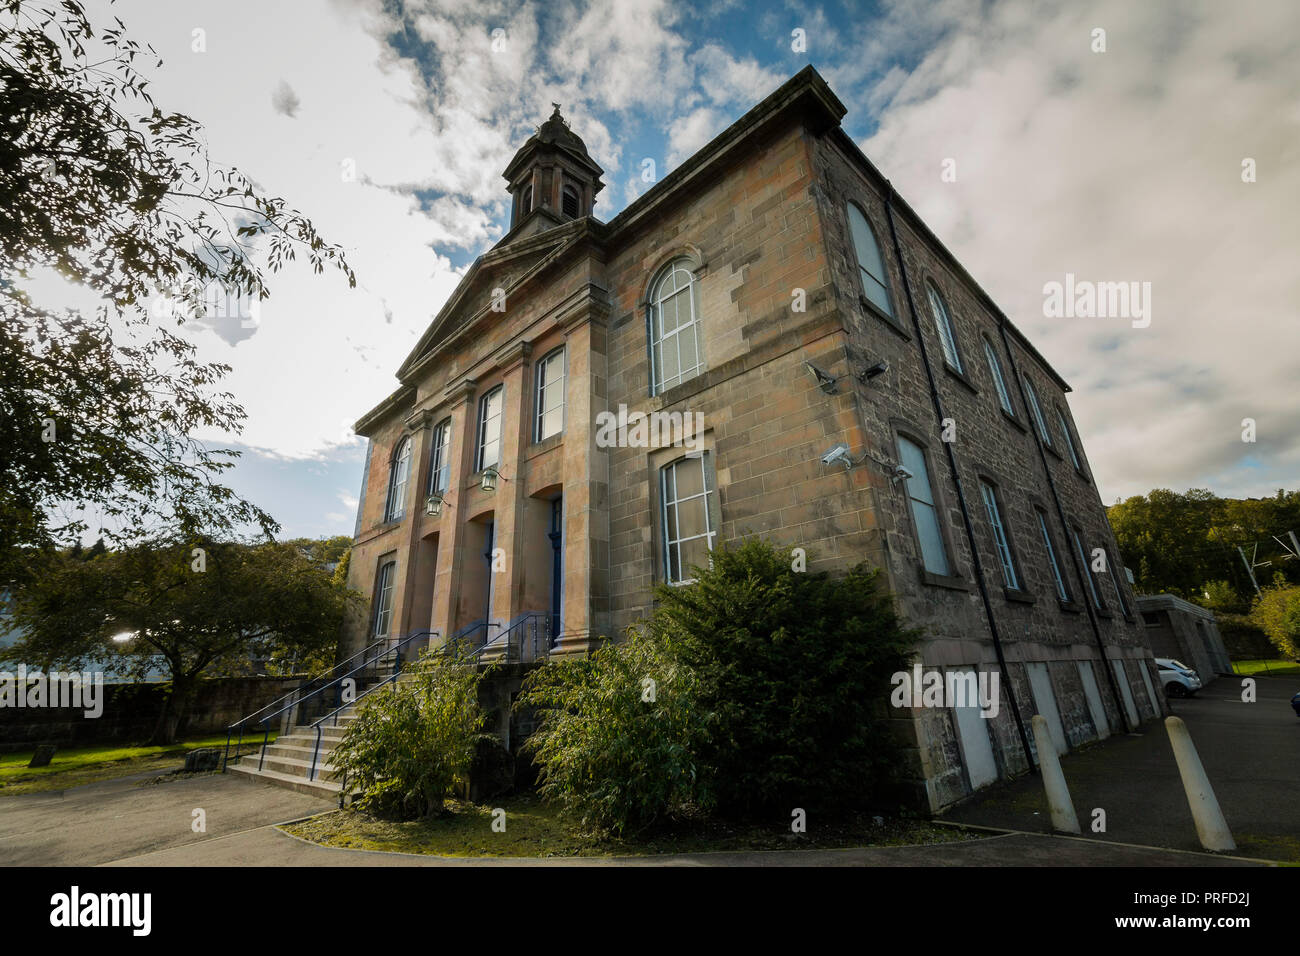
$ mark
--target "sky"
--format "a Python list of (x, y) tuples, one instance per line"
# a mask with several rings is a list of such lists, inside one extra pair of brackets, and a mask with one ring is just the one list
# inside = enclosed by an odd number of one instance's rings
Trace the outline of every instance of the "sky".
[[(236, 167), (310, 217), (326, 238), (345, 247), (359, 286), (295, 265), (276, 275), (255, 322), (209, 320), (190, 328), (202, 359), (232, 366), (224, 385), (249, 412), (241, 436), (203, 436), (244, 455), (224, 481), (277, 517), (286, 536), (352, 534), (365, 448), (350, 426), (398, 386), (394, 373), (474, 259), (505, 234), (509, 210), (501, 170), (556, 102), (606, 174), (595, 215), (607, 221), (645, 190), (645, 160), (661, 178), (802, 67), (813, 63), (849, 110), (842, 125), (974, 277), (1074, 389), (1070, 405), (1105, 502), (1159, 488), (1207, 487), (1224, 496), (1262, 496), (1300, 485), (1300, 269), (1300, 5), (1292, 2), (1085, 2), (676, 3), (665, 0), (443, 3), (432, 0), (121, 0), (114, 6), (132, 37), (152, 44), (165, 63), (150, 71), (155, 101), (203, 123), (213, 159)], [(1150, 283), (1150, 321), (1046, 315), (1044, 286), (1069, 274), (1078, 280)], [(1241, 440), (1246, 418), (1255, 421), (1255, 442)]]

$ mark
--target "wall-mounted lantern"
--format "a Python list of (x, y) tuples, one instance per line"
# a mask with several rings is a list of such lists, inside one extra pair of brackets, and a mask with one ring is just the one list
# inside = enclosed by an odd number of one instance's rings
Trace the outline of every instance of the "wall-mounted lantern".
[(429, 495), (426, 500), (426, 514), (431, 517), (439, 517), (444, 503), (444, 497), (436, 492)]
[(500, 476), (498, 470), (494, 467), (490, 466), (482, 471), (481, 487), (484, 492), (493, 493), (496, 488), (498, 479)]

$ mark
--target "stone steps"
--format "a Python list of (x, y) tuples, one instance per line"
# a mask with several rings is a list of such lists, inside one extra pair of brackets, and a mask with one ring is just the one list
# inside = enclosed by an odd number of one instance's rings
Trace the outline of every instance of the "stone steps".
[[(316, 729), (306, 725), (297, 726), (268, 745), (263, 756), (260, 745), (251, 753), (229, 763), (226, 769), (236, 774), (270, 784), (329, 799), (339, 799), (341, 791), (339, 780), (341, 773), (330, 765), (329, 756), (356, 717), (350, 710), (339, 715), (337, 721), (320, 727), (319, 754)], [(316, 760), (315, 779), (309, 779), (314, 755)]]

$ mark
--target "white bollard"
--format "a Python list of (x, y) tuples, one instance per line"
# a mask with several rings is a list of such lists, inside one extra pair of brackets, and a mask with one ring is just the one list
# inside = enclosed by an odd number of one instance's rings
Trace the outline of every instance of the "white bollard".
[(1034, 715), (1031, 720), (1039, 761), (1039, 765), (1048, 801), (1053, 829), (1059, 832), (1081, 834), (1081, 828), (1068, 789), (1046, 719), (1041, 715)]
[(1169, 716), (1165, 723), (1199, 838), (1203, 848), (1212, 851), (1233, 851), (1236, 846), (1211, 785), (1183, 720), (1175, 716)]

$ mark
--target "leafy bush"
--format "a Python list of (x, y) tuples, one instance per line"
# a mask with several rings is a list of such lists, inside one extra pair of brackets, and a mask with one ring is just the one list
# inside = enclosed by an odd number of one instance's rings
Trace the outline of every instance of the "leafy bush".
[(663, 818), (676, 818), (711, 806), (712, 798), (697, 758), (707, 739), (708, 718), (695, 703), (697, 677), (677, 663), (672, 649), (646, 630), (633, 630), (627, 642), (602, 646), (587, 659), (561, 660), (531, 673), (518, 702), (539, 712), (539, 727), (525, 744), (539, 768), (538, 788), (543, 797), (579, 817), (585, 825), (619, 832), (642, 829)]
[(1275, 579), (1275, 585), (1262, 590), (1251, 611), (1250, 620), (1266, 634), (1282, 656), (1294, 660), (1300, 659), (1300, 586), (1290, 585)]
[(483, 676), (472, 662), (452, 654), (432, 653), (411, 666), (401, 680), (362, 699), (355, 719), (330, 757), (333, 767), (346, 773), (349, 782), (362, 790), (358, 806), (379, 815), (406, 818), (437, 812), (458, 785), (466, 783), (479, 741), (493, 738), (482, 730), (486, 718), (478, 699), (478, 685)]
[(879, 589), (879, 572), (860, 564), (841, 576), (794, 571), (793, 554), (752, 538), (733, 550), (714, 550), (711, 569), (699, 571), (694, 586), (659, 588), (659, 604), (648, 626), (680, 651), (680, 662), (700, 675), (699, 705), (716, 723), (702, 758), (711, 769), (718, 807), (732, 813), (789, 812), (793, 807), (845, 808), (872, 803), (895, 777), (900, 763), (894, 736), (883, 727), (892, 673), (909, 668), (916, 633), (902, 628), (889, 597)]
[[(589, 660), (564, 662), (537, 672), (527, 682), (523, 702), (539, 709), (540, 729), (531, 741), (543, 796), (581, 813), (585, 820), (620, 831), (693, 810), (746, 814), (814, 807), (843, 809), (870, 803), (895, 776), (899, 761), (894, 738), (882, 726), (892, 673), (909, 668), (915, 634), (901, 627), (888, 597), (880, 592), (878, 572), (859, 566), (842, 576), (794, 571), (793, 555), (756, 539), (712, 552), (712, 568), (698, 570), (694, 585), (658, 588), (656, 609), (626, 643), (600, 649)], [(646, 677), (656, 680), (654, 703), (643, 701)]]

